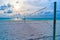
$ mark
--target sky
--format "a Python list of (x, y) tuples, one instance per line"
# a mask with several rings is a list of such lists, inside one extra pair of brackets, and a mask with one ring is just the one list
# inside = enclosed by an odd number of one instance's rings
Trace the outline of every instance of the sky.
[(31, 18), (53, 18), (54, 14), (53, 16), (54, 10), (54, 3), (52, 2), (56, 1), (57, 3), (57, 17), (59, 18), (60, 17), (59, 13), (60, 7), (59, 9), (59, 4), (60, 0), (0, 0), (0, 18), (17, 18), (15, 17), (24, 18), (22, 17)]

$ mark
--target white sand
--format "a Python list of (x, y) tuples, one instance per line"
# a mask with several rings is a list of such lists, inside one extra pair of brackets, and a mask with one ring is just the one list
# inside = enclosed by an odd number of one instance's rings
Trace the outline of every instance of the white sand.
[[(26, 22), (22, 21), (0, 21), (0, 39), (8, 40), (6, 39), (11, 40), (26, 40), (31, 38), (35, 39), (33, 38), (38, 38), (46, 36), (52, 36), (53, 34), (53, 21), (52, 20), (50, 21), (24, 21)], [(44, 40), (44, 39), (40, 39), (40, 40)], [(45, 40), (49, 40), (47, 39), (45, 39)]]

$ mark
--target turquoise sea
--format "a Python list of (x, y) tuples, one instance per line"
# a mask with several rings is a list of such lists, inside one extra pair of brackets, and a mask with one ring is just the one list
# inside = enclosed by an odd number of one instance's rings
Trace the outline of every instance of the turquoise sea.
[[(17, 18), (15, 19), (20, 20), (20, 19), (23, 20), (33, 20), (31, 21), (38, 20), (54, 20), (54, 18)], [(0, 17), (0, 21), (4, 20), (2, 21), (7, 20), (7, 21), (10, 20), (14, 20), (15, 18), (1, 18)], [(60, 20), (60, 18), (56, 18), (56, 20)]]

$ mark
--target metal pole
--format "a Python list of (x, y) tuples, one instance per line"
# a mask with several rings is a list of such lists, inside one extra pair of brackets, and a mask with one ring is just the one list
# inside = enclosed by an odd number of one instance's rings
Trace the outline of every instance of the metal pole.
[(54, 18), (53, 29), (53, 40), (56, 40), (56, 2), (54, 2)]

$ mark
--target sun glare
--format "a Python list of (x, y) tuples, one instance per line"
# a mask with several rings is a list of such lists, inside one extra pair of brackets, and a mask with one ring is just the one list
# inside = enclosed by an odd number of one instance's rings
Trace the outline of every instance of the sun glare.
[[(12, 15), (20, 14), (22, 16), (26, 16), (34, 12), (39, 8), (31, 5), (29, 5), (24, 2), (27, 2), (27, 0), (13, 0), (11, 1), (12, 7), (11, 7), (13, 11), (13, 14)], [(11, 15), (10, 14), (10, 16), (11, 16)]]
[(24, 15), (24, 11), (22, 10), (25, 5), (24, 2), (26, 0), (16, 0), (12, 1), (12, 6), (13, 12), (14, 14), (18, 14), (18, 13), (22, 15)]

